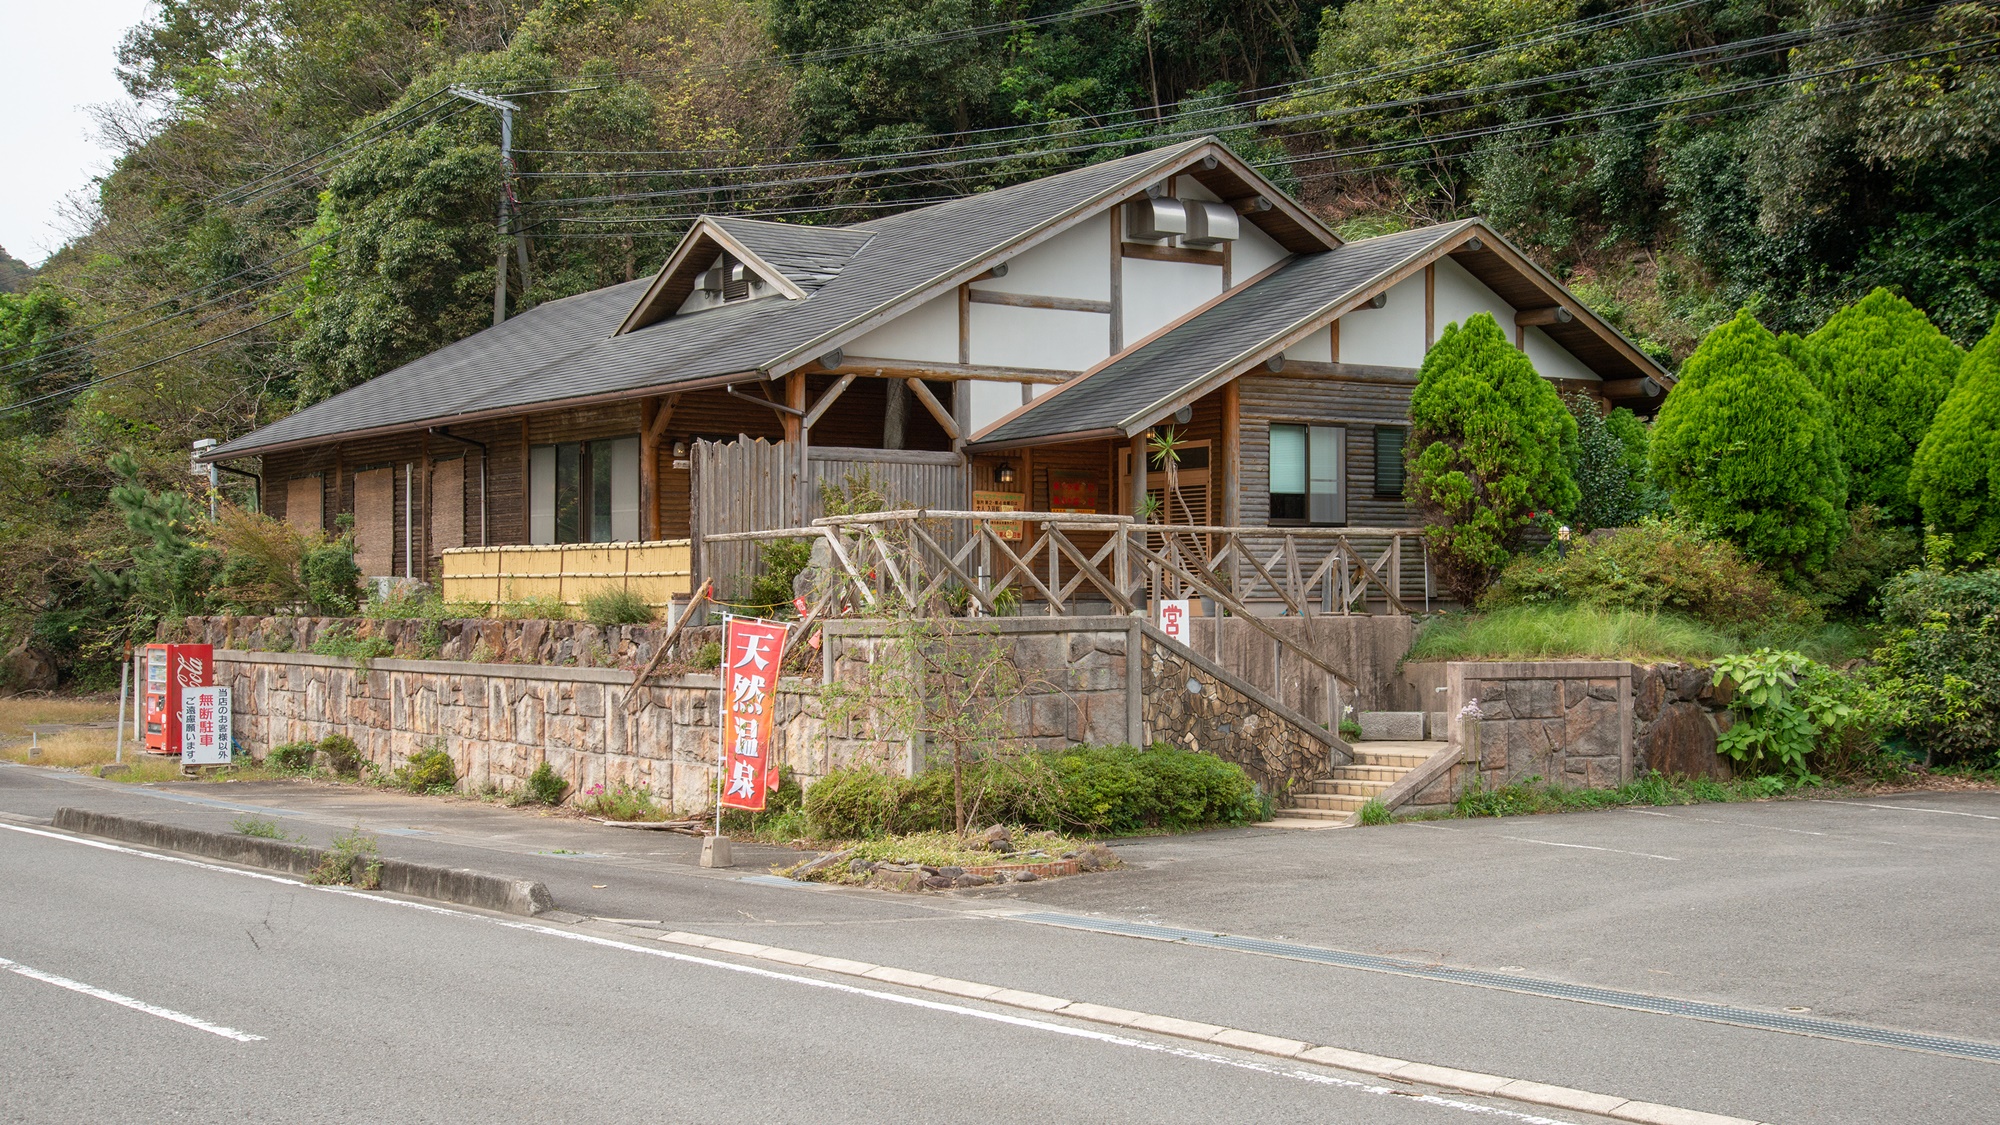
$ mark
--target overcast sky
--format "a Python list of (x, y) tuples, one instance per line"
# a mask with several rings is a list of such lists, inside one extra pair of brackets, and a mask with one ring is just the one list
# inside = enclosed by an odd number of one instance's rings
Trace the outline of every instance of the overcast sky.
[(92, 177), (108, 170), (112, 154), (96, 144), (96, 129), (87, 107), (124, 99), (124, 93), (114, 75), (116, 49), (126, 29), (146, 19), (153, 7), (151, 0), (7, 0), (7, 33), (0, 47), (0, 137), (0, 245), (14, 256), (38, 266), (66, 237), (56, 220), (60, 201), (88, 186)]

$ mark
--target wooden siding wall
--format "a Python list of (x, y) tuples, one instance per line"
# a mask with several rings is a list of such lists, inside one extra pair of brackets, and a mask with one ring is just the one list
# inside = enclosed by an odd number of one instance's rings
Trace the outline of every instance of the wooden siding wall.
[(1245, 376), (1238, 380), (1241, 402), (1242, 523), (1262, 526), (1269, 521), (1269, 426), (1273, 421), (1345, 425), (1348, 431), (1344, 482), (1347, 487), (1347, 524), (1355, 526), (1414, 526), (1420, 522), (1414, 509), (1399, 498), (1379, 498), (1375, 493), (1373, 426), (1407, 427), (1409, 402), (1415, 383), (1414, 370), (1408, 383), (1265, 375)]

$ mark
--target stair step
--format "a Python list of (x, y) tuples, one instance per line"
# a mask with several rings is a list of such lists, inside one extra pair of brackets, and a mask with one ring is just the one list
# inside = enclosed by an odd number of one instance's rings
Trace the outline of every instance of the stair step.
[(1364, 798), (1376, 796), (1389, 788), (1393, 781), (1359, 780), (1349, 780), (1334, 778), (1318, 780), (1311, 783), (1311, 792), (1322, 795), (1352, 795)]
[(1309, 820), (1340, 821), (1347, 820), (1354, 810), (1348, 809), (1326, 809), (1296, 806), (1279, 809), (1274, 812), (1274, 820)]
[(1368, 781), (1378, 781), (1392, 783), (1406, 774), (1411, 767), (1400, 766), (1356, 764), (1347, 766), (1334, 767), (1329, 774), (1329, 780)]
[(1285, 810), (1288, 815), (1303, 815), (1311, 810), (1340, 811), (1352, 811), (1361, 808), (1368, 800), (1366, 796), (1316, 793), (1294, 794), (1294, 804)]

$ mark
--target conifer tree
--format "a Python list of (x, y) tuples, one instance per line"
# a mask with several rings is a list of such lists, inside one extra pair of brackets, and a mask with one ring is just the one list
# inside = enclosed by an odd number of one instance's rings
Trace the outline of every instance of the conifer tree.
[(1651, 453), (1655, 477), (1671, 494), (1674, 509), (1736, 543), (1749, 556), (1795, 578), (1824, 561), (1847, 530), (1845, 472), (1827, 399), (1786, 355), (1778, 339), (1746, 310), (1711, 331), (1685, 363), (1654, 424)]
[(1849, 506), (1872, 505), (1893, 523), (1913, 524), (1919, 514), (1908, 485), (1911, 459), (1952, 387), (1964, 354), (1919, 309), (1892, 292), (1879, 287), (1862, 300), (1839, 311), (1805, 340), (1812, 374), (1829, 403), (1848, 475)]
[(1916, 453), (1910, 479), (1911, 495), (1920, 502), (1926, 523), (1936, 531), (1952, 535), (1952, 553), (1962, 559), (2000, 555), (2000, 321), (1969, 353), (1953, 388)]
[(1580, 496), (1569, 467), (1577, 458), (1577, 425), (1552, 385), (1538, 375), (1528, 357), (1510, 344), (1490, 314), (1481, 313), (1460, 324), (1448, 325), (1425, 359), (1409, 410), (1413, 428), (1405, 495), (1423, 511), (1433, 564), (1450, 594), (1469, 606), (1487, 586), (1538, 516), (1565, 514), (1574, 509)]

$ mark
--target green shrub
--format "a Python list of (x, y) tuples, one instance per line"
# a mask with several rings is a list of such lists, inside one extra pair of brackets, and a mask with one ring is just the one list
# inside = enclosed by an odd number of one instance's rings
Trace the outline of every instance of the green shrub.
[(589, 786), (578, 799), (577, 807), (586, 814), (607, 820), (626, 822), (667, 820), (671, 810), (658, 802), (649, 790), (618, 781), (609, 787), (599, 784)]
[(301, 560), (300, 569), (307, 591), (308, 600), (314, 612), (322, 616), (351, 616), (356, 612), (360, 594), (359, 587), (361, 574), (354, 560), (354, 547), (350, 538), (341, 538), (310, 549)]
[(351, 885), (358, 888), (371, 889), (379, 887), (381, 863), (377, 840), (357, 826), (335, 839), (319, 865), (308, 876), (310, 882), (322, 885)]
[[(1222, 759), (1160, 743), (1144, 749), (1127, 746), (1088, 747), (1032, 753), (1011, 760), (978, 762), (965, 770), (969, 806), (976, 804), (978, 823), (1004, 822), (1031, 827), (1122, 833), (1244, 823), (1262, 816), (1265, 807), (1244, 770)], [(951, 770), (939, 767), (905, 780), (862, 769), (836, 770), (819, 780), (803, 795), (806, 819), (815, 835), (831, 839), (859, 839), (910, 832), (948, 830), (955, 824)]]
[(1576, 454), (1569, 468), (1579, 490), (1579, 501), (1570, 520), (1579, 531), (1633, 525), (1664, 506), (1664, 497), (1651, 482), (1648, 459), (1649, 434), (1644, 424), (1628, 409), (1620, 407), (1605, 415), (1596, 397), (1579, 392), (1561, 395), (1563, 403), (1577, 424)]
[(697, 670), (712, 670), (720, 667), (722, 651), (720, 642), (712, 641), (700, 645), (689, 659), (689, 666)]
[(1553, 548), (1514, 560), (1480, 604), (1495, 609), (1512, 605), (1580, 604), (1652, 613), (1671, 610), (1710, 624), (1726, 626), (1765, 621), (1810, 621), (1817, 616), (1811, 606), (1779, 585), (1728, 541), (1701, 533), (1677, 521), (1656, 519), (1594, 539), (1574, 542), (1564, 558)]
[(359, 636), (344, 622), (336, 622), (322, 632), (310, 648), (313, 654), (354, 660), (359, 668), (365, 669), (366, 661), (373, 658), (392, 655), (395, 647), (379, 636)]
[(265, 758), (266, 767), (273, 770), (289, 772), (305, 772), (313, 768), (316, 748), (314, 743), (307, 741), (296, 741), (272, 747)]
[(1883, 521), (1873, 506), (1863, 505), (1850, 510), (1850, 532), (1824, 565), (1810, 576), (1811, 588), (1805, 596), (1828, 615), (1857, 620), (1869, 615), (1883, 587), (1891, 578), (1921, 563), (1922, 543), (1918, 532)]
[(1836, 547), (1847, 530), (1845, 474), (1827, 401), (1781, 349), (1778, 340), (1746, 310), (1711, 332), (1686, 362), (1654, 425), (1651, 452), (1655, 479), (1672, 493), (1673, 510), (1735, 542), (1751, 558), (1791, 578), (1813, 569)]
[(1951, 391), (1964, 355), (1921, 311), (1899, 296), (1879, 287), (1862, 300), (1835, 313), (1825, 325), (1804, 340), (1811, 371), (1830, 406), (1848, 477), (1848, 503), (1876, 507), (1890, 523), (1914, 524), (1918, 512), (1909, 492), (1909, 475), (1915, 451), (1931, 427), (1934, 416)]
[(1955, 384), (1916, 453), (1910, 477), (1911, 492), (1921, 503), (1925, 521), (1939, 532), (1951, 535), (1955, 557), (1968, 562), (2000, 556), (2000, 321), (1996, 326), (1968, 355)]
[(803, 790), (794, 772), (788, 767), (780, 765), (778, 783), (766, 791), (766, 807), (762, 810), (724, 809), (723, 828), (726, 834), (758, 835), (768, 839), (788, 839), (808, 834), (810, 830), (803, 808)]
[(569, 783), (554, 771), (547, 761), (542, 761), (526, 780), (525, 786), (528, 798), (536, 803), (550, 806), (559, 805), (570, 788)]
[(1392, 823), (1395, 818), (1387, 806), (1379, 799), (1372, 798), (1363, 805), (1360, 811), (1359, 821), (1362, 826), (1377, 826)]
[(390, 784), (414, 793), (428, 794), (453, 792), (457, 782), (455, 765), (448, 751), (441, 745), (433, 745), (410, 756), (406, 763), (392, 772)]
[(794, 586), (797, 576), (811, 564), (812, 540), (803, 537), (763, 542), (760, 546), (762, 570), (751, 582), (745, 609), (761, 617), (795, 617)]
[(1409, 409), (1412, 427), (1405, 495), (1421, 509), (1433, 564), (1449, 594), (1469, 606), (1501, 568), (1526, 531), (1544, 516), (1570, 512), (1580, 497), (1568, 467), (1576, 461), (1577, 426), (1550, 383), (1539, 376), (1526, 356), (1510, 345), (1490, 314), (1480, 313), (1460, 325), (1450, 325), (1426, 355)]
[(1718, 751), (1762, 774), (1779, 765), (1802, 777), (1808, 776), (1807, 759), (1824, 737), (1836, 735), (1855, 718), (1851, 689), (1844, 677), (1798, 653), (1760, 649), (1752, 653), (1727, 656), (1714, 662), (1717, 677), (1726, 677), (1733, 690), (1730, 706), (1736, 721), (1718, 737)]
[(1987, 766), (2000, 762), (2000, 567), (1976, 571), (1953, 573), (1930, 569), (1908, 572), (1889, 583), (1882, 594), (1883, 618), (1889, 632), (1876, 655), (1872, 679), (1883, 698), (1884, 722), (1925, 759)]
[(327, 756), (329, 770), (338, 776), (355, 776), (359, 774), (365, 759), (352, 739), (344, 734), (334, 733), (326, 736), (317, 744), (316, 750)]
[(654, 619), (653, 609), (640, 595), (628, 589), (606, 586), (585, 594), (581, 601), (581, 611), (583, 619), (601, 626), (651, 623)]

